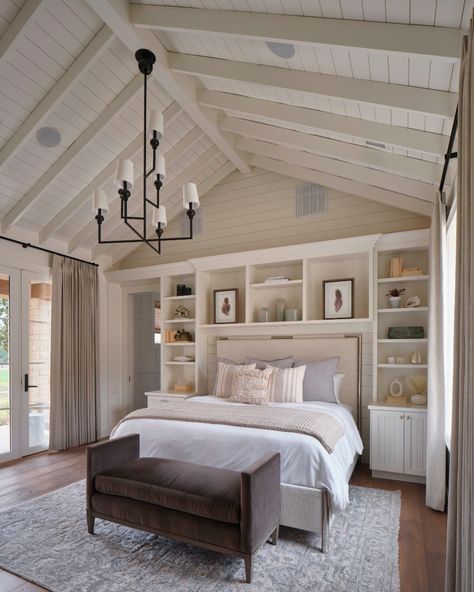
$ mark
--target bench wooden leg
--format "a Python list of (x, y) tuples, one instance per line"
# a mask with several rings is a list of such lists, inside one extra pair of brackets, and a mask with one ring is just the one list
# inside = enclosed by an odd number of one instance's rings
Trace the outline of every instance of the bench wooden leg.
[(94, 534), (95, 517), (94, 516), (90, 510), (87, 510), (87, 522), (88, 530), (89, 534)]
[(245, 565), (246, 579), (246, 583), (251, 583), (252, 577), (253, 563), (253, 559), (252, 555), (249, 555), (244, 557)]
[(278, 525), (271, 535), (271, 542), (273, 545), (277, 545), (278, 538), (279, 532), (279, 527)]

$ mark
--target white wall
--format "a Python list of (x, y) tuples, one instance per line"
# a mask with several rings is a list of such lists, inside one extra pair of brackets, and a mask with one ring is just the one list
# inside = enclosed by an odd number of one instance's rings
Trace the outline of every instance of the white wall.
[[(119, 263), (118, 267), (125, 268), (152, 265), (211, 255), (355, 236), (402, 231), (429, 227), (429, 218), (329, 189), (328, 213), (324, 215), (296, 218), (294, 214), (294, 201), (295, 187), (306, 182), (259, 169), (255, 169), (245, 176), (236, 171), (215, 187), (201, 200), (204, 214), (204, 234), (191, 241), (172, 242), (165, 245), (163, 254), (159, 256), (146, 246), (140, 247)], [(173, 221), (166, 230), (167, 235), (179, 235), (178, 221)]]

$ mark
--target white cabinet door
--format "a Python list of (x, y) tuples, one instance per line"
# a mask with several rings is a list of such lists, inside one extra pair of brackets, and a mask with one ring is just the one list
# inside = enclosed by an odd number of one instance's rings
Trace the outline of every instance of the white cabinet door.
[(426, 475), (426, 413), (413, 413), (405, 412), (405, 419), (404, 467), (405, 474), (422, 476)]
[(404, 467), (404, 433), (405, 415), (403, 411), (395, 411), (371, 410), (370, 417), (370, 466), (372, 470), (387, 471), (399, 473), (403, 473)]

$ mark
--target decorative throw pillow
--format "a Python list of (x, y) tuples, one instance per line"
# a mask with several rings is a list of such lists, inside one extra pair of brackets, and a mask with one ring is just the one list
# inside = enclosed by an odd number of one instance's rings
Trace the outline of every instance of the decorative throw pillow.
[[(270, 380), (269, 395), (269, 400), (273, 402), (303, 402), (303, 384), (306, 366), (300, 366), (296, 368), (274, 368), (274, 372)], [(269, 364), (267, 368), (272, 368)]]
[(244, 367), (240, 367), (233, 375), (230, 401), (232, 402), (256, 405), (266, 405), (268, 401), (268, 395), (270, 379), (274, 371), (272, 367), (262, 370), (255, 369), (249, 370)]
[(267, 364), (277, 368), (292, 368), (294, 364), (294, 359), (292, 355), (288, 357), (279, 359), (271, 360), (266, 360), (250, 357), (246, 357), (246, 364), (256, 363), (257, 369), (262, 369), (266, 368)]
[(303, 386), (303, 399), (307, 401), (311, 400), (337, 403), (333, 380), (339, 361), (339, 356), (335, 356), (321, 361), (305, 362), (295, 362), (295, 367), (306, 365), (306, 369)]
[(337, 403), (341, 403), (340, 398), (341, 391), (343, 380), (345, 376), (345, 374), (335, 374), (333, 377), (334, 392)]
[(218, 372), (219, 362), (222, 362), (226, 364), (235, 366), (242, 365), (242, 364), (233, 360), (224, 357), (220, 357), (218, 355), (216, 359), (217, 365), (217, 367), (212, 391), (212, 395), (217, 396), (216, 393), (218, 378)]
[(232, 388), (232, 381), (235, 371), (242, 369), (249, 369), (247, 370), (255, 369), (255, 364), (246, 365), (230, 364), (222, 362), (218, 362), (218, 367), (215, 385), (215, 397), (227, 398), (230, 397)]

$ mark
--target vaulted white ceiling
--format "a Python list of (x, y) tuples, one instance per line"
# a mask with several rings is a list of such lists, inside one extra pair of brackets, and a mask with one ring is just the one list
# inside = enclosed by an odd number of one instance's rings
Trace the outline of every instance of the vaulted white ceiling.
[[(118, 261), (136, 245), (97, 245), (96, 225), (91, 208), (92, 190), (103, 187), (111, 199), (117, 195), (112, 182), (117, 157), (133, 159), (137, 177), (133, 192), (141, 190), (142, 79), (138, 74), (133, 52), (142, 46), (150, 49), (158, 56), (150, 88), (149, 106), (164, 112), (165, 132), (161, 147), (167, 159), (167, 180), (162, 194), (172, 216), (179, 212), (181, 183), (194, 180), (202, 195), (237, 167), (244, 174), (253, 166), (275, 170), (429, 216), (441, 173), (456, 104), (461, 38), (470, 20), (474, 0), (135, 0), (134, 4), (121, 0), (4, 0), (0, 4), (0, 213), (2, 233), (97, 258), (104, 253)], [(114, 199), (104, 227), (105, 238), (119, 239), (128, 236), (120, 221), (120, 204)], [(47, 125), (61, 132), (61, 142), (54, 148), (42, 148), (36, 139), (36, 131)], [(266, 41), (294, 44), (294, 56), (284, 60), (271, 53)]]

